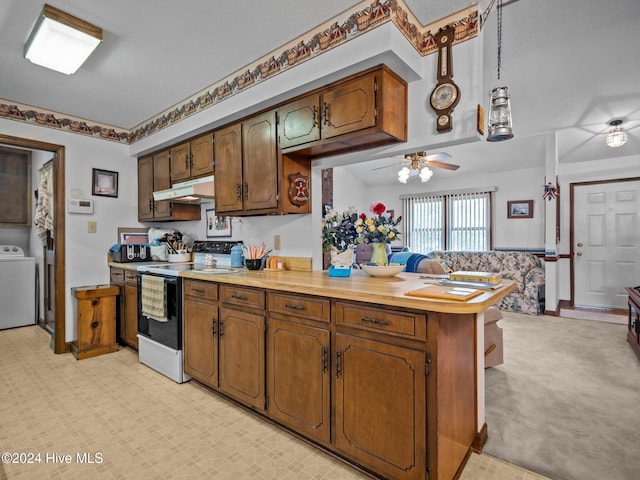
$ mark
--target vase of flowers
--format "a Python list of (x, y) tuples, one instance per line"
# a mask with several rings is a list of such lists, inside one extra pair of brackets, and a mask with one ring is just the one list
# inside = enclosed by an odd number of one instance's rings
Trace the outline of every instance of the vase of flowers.
[(387, 265), (386, 245), (394, 240), (399, 240), (400, 234), (398, 225), (403, 218), (400, 216), (395, 218), (387, 212), (386, 206), (383, 202), (376, 201), (371, 204), (369, 210), (373, 215), (370, 217), (363, 213), (359, 215), (355, 223), (356, 235), (355, 244), (370, 243), (373, 247), (373, 252), (370, 262), (380, 265)]
[(330, 276), (348, 276), (353, 262), (353, 247), (357, 234), (355, 224), (358, 218), (358, 214), (354, 207), (349, 207), (349, 209), (343, 212), (339, 212), (332, 210), (326, 213), (323, 219), (322, 229), (323, 243), (323, 252), (331, 252), (331, 267), (329, 270)]

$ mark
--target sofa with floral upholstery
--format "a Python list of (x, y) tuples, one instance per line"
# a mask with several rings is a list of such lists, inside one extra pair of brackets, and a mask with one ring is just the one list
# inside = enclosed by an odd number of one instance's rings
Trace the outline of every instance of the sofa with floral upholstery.
[(502, 274), (502, 278), (513, 280), (516, 285), (516, 290), (505, 297), (497, 306), (502, 310), (507, 310), (535, 315), (541, 313), (540, 300), (540, 294), (544, 294), (545, 275), (541, 260), (534, 253), (517, 251), (482, 251), (476, 252), (454, 251), (432, 251), (426, 257), (437, 260), (444, 268), (447, 273), (458, 271), (472, 271), (495, 272)]

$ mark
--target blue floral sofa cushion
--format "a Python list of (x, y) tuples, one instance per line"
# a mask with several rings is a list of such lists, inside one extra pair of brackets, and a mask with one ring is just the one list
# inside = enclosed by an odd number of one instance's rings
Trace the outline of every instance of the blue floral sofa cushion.
[(509, 251), (491, 251), (475, 252), (453, 251), (434, 251), (429, 253), (428, 257), (435, 259), (441, 263), (447, 272), (451, 272), (460, 270), (494, 272), (502, 274), (503, 278), (513, 280), (516, 286), (516, 290), (505, 297), (498, 305), (499, 309), (530, 314), (540, 314), (539, 291), (544, 288), (545, 276), (541, 261), (536, 255), (527, 252)]

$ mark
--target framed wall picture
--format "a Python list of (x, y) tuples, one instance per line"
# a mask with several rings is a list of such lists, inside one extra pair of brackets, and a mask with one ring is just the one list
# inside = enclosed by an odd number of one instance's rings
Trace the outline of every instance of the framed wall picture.
[(208, 209), (206, 212), (206, 238), (230, 237), (232, 236), (231, 225), (231, 217), (226, 216), (217, 216), (214, 209)]
[(118, 195), (118, 172), (96, 169), (94, 167), (92, 177), (92, 195), (100, 196), (117, 197)]
[(507, 201), (508, 218), (533, 218), (533, 200), (518, 200), (514, 201)]

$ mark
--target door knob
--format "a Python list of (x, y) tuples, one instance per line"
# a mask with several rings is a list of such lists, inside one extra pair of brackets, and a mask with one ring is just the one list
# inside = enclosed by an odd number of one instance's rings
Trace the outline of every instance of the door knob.
[(582, 256), (582, 252), (577, 252), (576, 255), (578, 256)]
[(580, 241), (577, 245), (578, 247), (582, 247), (583, 245)]

